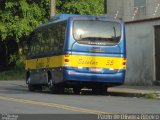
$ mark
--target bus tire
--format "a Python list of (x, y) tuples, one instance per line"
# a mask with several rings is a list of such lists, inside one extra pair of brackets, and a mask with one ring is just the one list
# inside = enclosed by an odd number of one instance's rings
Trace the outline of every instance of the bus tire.
[(81, 88), (73, 88), (73, 89), (74, 94), (78, 94), (76, 95), (80, 94)]
[(34, 91), (39, 90), (37, 91), (42, 91), (42, 85), (36, 85), (28, 84), (28, 90), (33, 92)]
[(63, 86), (59, 86), (53, 83), (52, 78), (50, 77), (48, 77), (48, 87), (51, 92), (51, 93), (56, 94), (60, 94), (64, 93), (64, 87)]
[(107, 94), (107, 87), (103, 86), (98, 86), (100, 87), (93, 87), (92, 90), (92, 94), (97, 95), (103, 95)]
[(64, 92), (64, 87), (59, 86), (57, 85), (53, 85), (50, 89), (51, 93), (56, 94), (63, 94)]
[(34, 85), (28, 84), (28, 90), (33, 92), (34, 91), (36, 90)]

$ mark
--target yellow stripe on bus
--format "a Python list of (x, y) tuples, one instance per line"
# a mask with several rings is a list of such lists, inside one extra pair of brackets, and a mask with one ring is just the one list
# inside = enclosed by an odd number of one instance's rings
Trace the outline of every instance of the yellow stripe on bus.
[(125, 58), (118, 57), (114, 57), (96, 56), (90, 56), (72, 55), (63, 55), (59, 56), (56, 56), (40, 58), (28, 60), (26, 60), (26, 69), (37, 69), (48, 68), (61, 67), (65, 66), (76, 67), (87, 67), (100, 68), (117, 69), (125, 69), (126, 67), (125, 62), (126, 62)]

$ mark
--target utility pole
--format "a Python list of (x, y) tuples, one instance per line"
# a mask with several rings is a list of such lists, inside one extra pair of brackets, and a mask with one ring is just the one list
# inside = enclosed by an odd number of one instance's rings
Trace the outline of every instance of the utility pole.
[(107, 0), (104, 0), (104, 14), (107, 14)]
[(56, 12), (56, 0), (51, 0), (50, 15), (50, 17), (55, 16)]

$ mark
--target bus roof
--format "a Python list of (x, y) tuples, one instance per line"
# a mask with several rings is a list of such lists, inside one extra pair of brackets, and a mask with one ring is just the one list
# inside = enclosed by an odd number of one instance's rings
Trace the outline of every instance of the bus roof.
[(53, 16), (50, 20), (50, 22), (62, 20), (66, 20), (71, 17), (83, 17), (94, 18), (97, 17), (95, 18), (107, 19), (118, 20), (114, 18), (107, 15), (101, 16), (87, 15), (73, 14), (58, 14), (60, 15)]
[(38, 29), (43, 27), (51, 23), (52, 21), (53, 23), (67, 20), (71, 17), (77, 17), (82, 18), (82, 17), (90, 19), (95, 19), (95, 18), (99, 19), (103, 19), (106, 20), (106, 19), (115, 21), (120, 22), (121, 20), (120, 19), (116, 19), (113, 17), (106, 15), (102, 16), (88, 15), (73, 14), (61, 14), (51, 17), (51, 20), (50, 18), (49, 22), (46, 23), (41, 25), (38, 27), (36, 28)]

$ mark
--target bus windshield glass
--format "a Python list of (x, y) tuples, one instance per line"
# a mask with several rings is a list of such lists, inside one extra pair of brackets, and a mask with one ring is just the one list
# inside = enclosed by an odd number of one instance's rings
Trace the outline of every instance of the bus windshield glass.
[(121, 36), (121, 26), (118, 22), (104, 21), (98, 21), (81, 20), (77, 21), (74, 21), (73, 34), (74, 38), (77, 42), (81, 44), (96, 45), (103, 45), (101, 46), (108, 45), (113, 45), (117, 44), (120, 40)]

